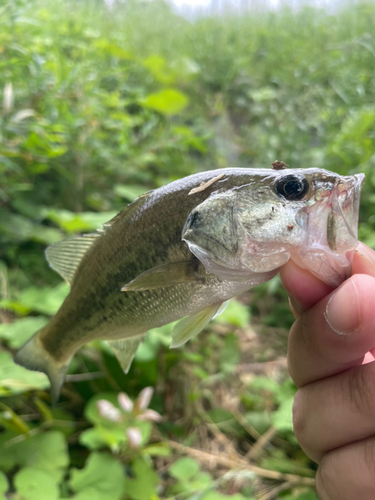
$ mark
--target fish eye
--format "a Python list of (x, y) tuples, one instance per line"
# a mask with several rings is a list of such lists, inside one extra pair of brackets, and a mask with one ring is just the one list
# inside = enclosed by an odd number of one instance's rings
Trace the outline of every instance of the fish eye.
[(278, 194), (282, 196), (286, 199), (291, 201), (300, 200), (305, 196), (308, 191), (309, 187), (308, 181), (305, 178), (292, 175), (287, 175), (279, 179), (276, 184), (276, 190)]

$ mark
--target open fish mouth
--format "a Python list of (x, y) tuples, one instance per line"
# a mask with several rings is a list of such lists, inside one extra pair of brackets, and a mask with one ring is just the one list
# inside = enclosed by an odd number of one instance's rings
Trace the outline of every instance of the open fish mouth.
[(360, 195), (364, 179), (364, 174), (359, 174), (352, 176), (342, 177), (335, 187), (332, 196), (333, 196), (332, 211), (328, 216), (327, 227), (327, 240), (328, 246), (333, 250), (337, 250), (340, 245), (343, 251), (353, 249), (357, 246), (358, 240), (358, 219), (359, 213)]
[(339, 177), (331, 189), (323, 194), (321, 199), (301, 214), (300, 219), (304, 218), (308, 227), (308, 234), (305, 248), (292, 252), (292, 259), (300, 266), (308, 269), (320, 279), (335, 287), (340, 285), (351, 273), (351, 267), (354, 250), (358, 244), (358, 219), (361, 189), (364, 181), (364, 174), (358, 174), (351, 176)]

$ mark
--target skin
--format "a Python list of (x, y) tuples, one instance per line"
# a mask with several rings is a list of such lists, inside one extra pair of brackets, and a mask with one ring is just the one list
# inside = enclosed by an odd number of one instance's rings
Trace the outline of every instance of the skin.
[(299, 389), (295, 398), (293, 413), (295, 434), (302, 448), (310, 458), (319, 464), (316, 480), (317, 491), (321, 500), (373, 500), (375, 496), (375, 365), (375, 309), (374, 305), (375, 289), (375, 252), (360, 242), (354, 256), (352, 274), (336, 291), (290, 261), (281, 270), (282, 281), (291, 298), (291, 307), (296, 319), (290, 332), (288, 354), (288, 363), (290, 374)]

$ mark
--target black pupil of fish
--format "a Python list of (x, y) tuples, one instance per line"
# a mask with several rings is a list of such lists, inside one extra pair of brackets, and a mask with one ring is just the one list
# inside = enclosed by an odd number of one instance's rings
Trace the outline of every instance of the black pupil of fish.
[(307, 190), (307, 183), (304, 179), (303, 181), (297, 178), (285, 178), (278, 183), (277, 189), (278, 193), (285, 197), (286, 199), (291, 200), (297, 200), (302, 198), (305, 194)]

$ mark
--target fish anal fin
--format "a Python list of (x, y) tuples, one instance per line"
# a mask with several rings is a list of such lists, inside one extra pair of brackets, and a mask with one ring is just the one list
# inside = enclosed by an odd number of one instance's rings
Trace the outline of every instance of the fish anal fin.
[(189, 340), (199, 334), (200, 332), (220, 310), (222, 306), (222, 303), (217, 303), (207, 307), (204, 309), (193, 315), (188, 316), (184, 318), (175, 325), (172, 334), (172, 340), (170, 348), (177, 348), (184, 344)]
[(128, 373), (132, 362), (139, 346), (146, 336), (145, 334), (141, 334), (134, 337), (122, 339), (106, 341), (114, 352), (121, 366), (125, 373)]
[(81, 237), (77, 237), (61, 241), (48, 247), (45, 252), (46, 258), (51, 268), (53, 269), (65, 279), (70, 286), (72, 284), (73, 278), (78, 267), (85, 254), (95, 241), (102, 234), (98, 233), (94, 233), (92, 234), (88, 234)]
[(149, 290), (157, 288), (173, 286), (184, 283), (197, 281), (203, 278), (205, 274), (204, 266), (196, 259), (191, 260), (172, 263), (154, 267), (142, 273), (133, 280), (126, 284), (121, 290), (124, 291), (138, 291)]

